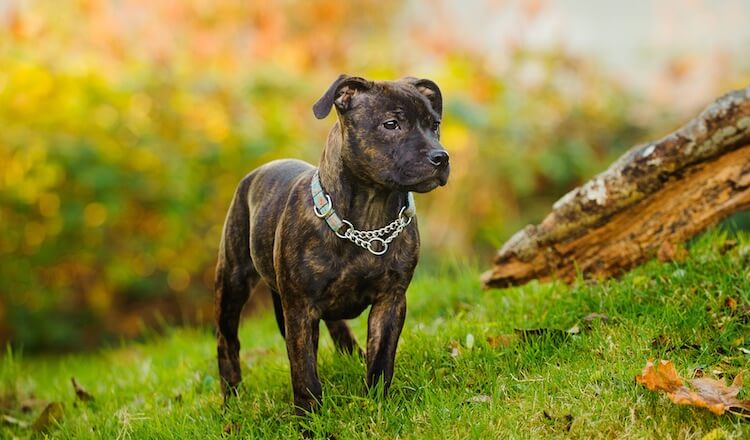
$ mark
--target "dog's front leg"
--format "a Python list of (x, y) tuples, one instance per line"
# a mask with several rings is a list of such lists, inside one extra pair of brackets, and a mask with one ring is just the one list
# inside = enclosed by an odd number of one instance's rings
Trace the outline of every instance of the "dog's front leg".
[(290, 363), (291, 377), (295, 405), (298, 415), (302, 415), (313, 410), (321, 398), (322, 392), (317, 370), (317, 353), (319, 337), (319, 319), (305, 307), (293, 307), (286, 310), (286, 320), (285, 327), (287, 351)]
[(375, 303), (372, 307), (368, 319), (368, 333), (366, 357), (367, 361), (367, 382), (368, 388), (375, 386), (382, 376), (384, 382), (383, 387), (384, 395), (387, 395), (393, 374), (395, 357), (398, 340), (405, 320), (406, 306), (405, 294), (403, 293)]

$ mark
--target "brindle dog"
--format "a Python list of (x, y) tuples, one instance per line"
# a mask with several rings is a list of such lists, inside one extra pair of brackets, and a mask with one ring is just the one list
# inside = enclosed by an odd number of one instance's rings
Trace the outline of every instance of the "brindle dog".
[[(376, 255), (347, 239), (342, 239), (315, 213), (311, 185), (317, 168), (299, 160), (277, 160), (254, 170), (239, 183), (226, 218), (218, 258), (215, 283), (218, 332), (218, 362), (225, 399), (236, 392), (241, 379), (238, 332), (241, 311), (253, 286), (261, 279), (270, 287), (279, 328), (286, 341), (295, 404), (299, 415), (314, 409), (321, 396), (321, 384), (316, 370), (320, 320), (324, 321), (337, 348), (346, 352), (361, 352), (345, 320), (355, 318), (370, 305), (366, 350), (367, 384), (370, 388), (382, 378), (386, 394), (393, 375), (395, 354), (406, 311), (405, 293), (418, 260), (419, 236), (415, 217), (397, 236), (383, 255)], [(330, 132), (318, 167), (319, 180), (339, 217), (348, 221), (358, 230), (378, 229), (398, 219), (409, 200), (409, 192), (427, 192), (446, 184), (449, 174), (449, 156), (439, 141), (442, 99), (438, 86), (430, 80), (410, 78), (394, 81), (373, 81), (341, 75), (313, 107), (315, 116), (320, 120), (328, 115), (332, 106), (336, 107), (339, 119)], [(374, 251), (383, 250), (379, 242)]]

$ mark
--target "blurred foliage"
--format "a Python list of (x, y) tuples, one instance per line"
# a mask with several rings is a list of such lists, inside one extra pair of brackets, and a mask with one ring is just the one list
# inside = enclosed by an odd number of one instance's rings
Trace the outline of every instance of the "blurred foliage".
[[(593, 64), (559, 50), (538, 52), (507, 45), (507, 63), (498, 66), (473, 49), (394, 19), (402, 6), (397, 0), (260, 2), (192, 0), (139, 1), (80, 0), (60, 2), (10, 2), (0, 16), (0, 338), (32, 349), (66, 350), (139, 334), (143, 321), (205, 321), (211, 317), (213, 268), (224, 215), (237, 182), (255, 166), (278, 157), (297, 157), (316, 163), (333, 118), (316, 122), (309, 107), (341, 71), (380, 80), (419, 75), (437, 81), (446, 98), (442, 141), (452, 154), (453, 172), (448, 186), (418, 199), (426, 260), (437, 255), (487, 255), (523, 223), (538, 220), (556, 198), (603, 168), (624, 149), (646, 138), (639, 100)], [(663, 133), (676, 118), (656, 112), (647, 118), (650, 133)]]

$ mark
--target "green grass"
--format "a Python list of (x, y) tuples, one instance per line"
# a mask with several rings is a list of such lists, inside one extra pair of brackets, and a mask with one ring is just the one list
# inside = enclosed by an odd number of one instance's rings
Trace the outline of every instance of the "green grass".
[[(470, 265), (448, 264), (439, 271), (419, 272), (409, 291), (409, 311), (399, 347), (394, 382), (388, 400), (364, 393), (364, 364), (360, 358), (335, 353), (324, 329), (319, 356), (324, 395), (320, 412), (305, 418), (294, 417), (286, 352), (270, 312), (245, 318), (241, 333), (245, 391), (226, 411), (222, 410), (211, 331), (182, 329), (149, 340), (95, 353), (52, 358), (28, 357), (9, 352), (1, 360), (2, 412), (32, 422), (42, 408), (38, 405), (25, 414), (18, 407), (28, 398), (63, 402), (66, 416), (49, 432), (53, 438), (222, 438), (225, 425), (234, 424), (234, 435), (243, 438), (299, 438), (302, 430), (316, 438), (602, 438), (702, 438), (749, 438), (750, 424), (732, 415), (716, 416), (704, 410), (673, 405), (667, 398), (635, 384), (634, 378), (650, 358), (672, 360), (683, 377), (690, 378), (694, 368), (723, 371), (728, 378), (748, 369), (750, 358), (739, 347), (750, 347), (750, 267), (747, 263), (750, 237), (740, 235), (738, 245), (722, 254), (725, 233), (713, 232), (691, 244), (686, 262), (664, 264), (653, 261), (615, 281), (596, 283), (582, 281), (571, 287), (558, 283), (532, 284), (516, 289), (481, 291), (478, 281), (479, 269)], [(562, 337), (552, 332), (493, 348), (486, 341), (487, 336), (508, 335), (520, 328), (569, 329), (578, 324), (581, 334)], [(93, 403), (76, 402), (70, 382), (71, 375), (97, 399)], [(611, 320), (586, 327), (581, 319), (592, 311), (608, 315)], [(4, 425), (3, 437), (29, 437), (32, 430)], [(351, 322), (361, 343), (365, 340), (366, 316)], [(471, 397), (490, 396), (482, 402), (467, 402)]]

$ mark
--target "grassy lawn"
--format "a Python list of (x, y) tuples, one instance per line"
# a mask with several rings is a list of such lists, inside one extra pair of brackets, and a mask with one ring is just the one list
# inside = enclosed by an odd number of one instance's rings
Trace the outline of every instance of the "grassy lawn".
[[(750, 438), (750, 424), (732, 415), (716, 416), (704, 410), (674, 405), (665, 397), (635, 384), (634, 378), (650, 358), (673, 360), (682, 377), (691, 378), (697, 367), (713, 378), (720, 370), (728, 379), (748, 369), (750, 357), (739, 348), (750, 348), (750, 236), (739, 236), (737, 245), (727, 250), (725, 233), (713, 232), (691, 244), (686, 261), (667, 263), (652, 262), (614, 281), (567, 286), (559, 283), (537, 284), (506, 290), (481, 291), (478, 280), (479, 268), (468, 264), (448, 264), (440, 270), (420, 271), (409, 290), (409, 313), (399, 347), (394, 383), (388, 400), (364, 392), (364, 366), (361, 358), (335, 353), (326, 330), (322, 330), (319, 360), (324, 393), (321, 412), (301, 419), (294, 416), (288, 366), (284, 345), (270, 312), (245, 319), (241, 332), (245, 392), (226, 411), (222, 410), (215, 358), (215, 344), (210, 330), (176, 330), (142, 343), (126, 343), (121, 347), (89, 354), (52, 358), (25, 357), (8, 351), (0, 362), (0, 412), (32, 423), (44, 405), (32, 400), (26, 413), (20, 409), (28, 399), (63, 402), (64, 418), (48, 432), (53, 438), (222, 438), (227, 426), (240, 438), (298, 438), (303, 429), (317, 438), (557, 438)], [(29, 437), (33, 430), (6, 423), (0, 425), (2, 438)], [(580, 331), (576, 336), (547, 330), (521, 339), (513, 329), (569, 329), (576, 325)], [(77, 401), (69, 379), (73, 377), (96, 399), (92, 402)], [(365, 340), (366, 316), (352, 322), (361, 344)], [(583, 318), (594, 311), (610, 318), (586, 323)]]

